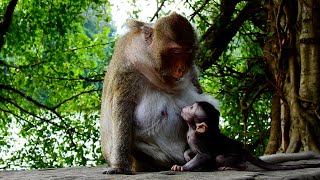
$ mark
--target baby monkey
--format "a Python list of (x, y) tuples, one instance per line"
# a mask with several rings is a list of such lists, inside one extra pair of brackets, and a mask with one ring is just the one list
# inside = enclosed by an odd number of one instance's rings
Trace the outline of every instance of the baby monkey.
[(264, 161), (247, 151), (242, 144), (222, 134), (219, 128), (219, 119), (220, 113), (214, 106), (207, 102), (197, 102), (191, 106), (187, 106), (182, 109), (181, 114), (182, 118), (186, 121), (189, 127), (187, 134), (187, 139), (190, 149), (184, 152), (184, 157), (187, 163), (181, 166), (177, 165), (172, 166), (171, 170), (176, 171), (212, 170), (246, 170), (247, 166), (246, 161), (250, 162), (259, 167), (268, 170), (288, 170), (305, 168), (320, 167), (320, 164), (285, 165), (272, 164)]

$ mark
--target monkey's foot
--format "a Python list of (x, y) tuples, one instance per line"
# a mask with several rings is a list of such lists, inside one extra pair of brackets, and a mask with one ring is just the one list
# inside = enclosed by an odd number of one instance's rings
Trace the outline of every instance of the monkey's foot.
[(243, 171), (247, 169), (247, 166), (245, 165), (240, 165), (237, 167), (233, 167), (223, 166), (218, 168), (219, 171), (226, 171), (230, 170)]
[(223, 167), (219, 167), (218, 170), (221, 171), (235, 170), (239, 170), (238, 169), (230, 167), (224, 166)]
[(102, 173), (105, 174), (122, 174), (131, 175), (133, 174), (131, 170), (130, 169), (118, 168), (108, 168), (107, 170)]
[(173, 165), (171, 169), (173, 171), (184, 171), (184, 170), (183, 166)]

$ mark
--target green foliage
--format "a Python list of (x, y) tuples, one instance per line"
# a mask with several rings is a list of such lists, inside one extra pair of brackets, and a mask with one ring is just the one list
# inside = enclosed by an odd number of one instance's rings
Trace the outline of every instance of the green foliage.
[[(100, 99), (104, 69), (112, 54), (114, 43), (114, 32), (107, 9), (108, 1), (68, 1), (56, 0), (50, 1), (28, 0), (18, 2), (13, 15), (13, 19), (9, 31), (6, 35), (6, 43), (0, 53), (0, 71), (4, 72), (0, 76), (0, 134), (1, 138), (0, 143), (1, 164), (0, 168), (35, 168), (60, 167), (74, 165), (93, 165), (102, 163), (99, 141), (98, 125), (100, 105)], [(0, 9), (5, 9), (7, 3), (0, 3)]]
[[(246, 22), (241, 29), (229, 44), (227, 48), (219, 59), (211, 68), (202, 73), (201, 82), (205, 91), (217, 97), (222, 103), (220, 111), (222, 116), (221, 128), (223, 133), (248, 145), (249, 149), (259, 155), (263, 154), (269, 135), (268, 133), (270, 122), (269, 116), (270, 112), (270, 101), (272, 93), (265, 86), (265, 69), (263, 60), (261, 58), (262, 54), (261, 49), (254, 34), (257, 33), (261, 33), (259, 29), (253, 26), (250, 22)], [(253, 105), (247, 111), (248, 117), (244, 119), (244, 115), (243, 108), (246, 108), (251, 102), (253, 100)], [(207, 51), (206, 49), (202, 49), (202, 51)], [(258, 97), (254, 96), (258, 93)], [(240, 105), (242, 101), (244, 105)]]
[[(46, 1), (36, 0), (18, 1), (10, 28), (5, 37), (6, 42), (0, 50), (0, 122), (0, 169), (63, 167), (74, 165), (94, 165), (103, 163), (99, 141), (99, 128), (100, 100), (104, 70), (111, 57), (116, 37), (110, 14), (110, 2), (101, 0), (71, 0), (67, 1), (59, 0)], [(155, 17), (168, 14), (170, 5), (175, 4), (176, 12), (189, 16), (199, 35), (201, 47), (199, 63), (207, 60), (214, 61), (213, 66), (203, 71), (200, 80), (206, 93), (211, 94), (221, 101), (221, 127), (224, 134), (248, 144), (248, 148), (258, 154), (262, 154), (268, 138), (270, 102), (272, 92), (266, 86), (266, 70), (262, 55), (263, 37), (268, 37), (263, 29), (258, 28), (252, 21), (245, 21), (237, 33), (219, 58), (211, 60), (212, 51), (202, 37), (213, 24), (215, 24), (213, 31), (219, 30), (224, 24), (216, 20), (222, 15), (221, 11), (222, 7), (219, 0), (212, 1), (194, 0), (177, 2), (170, 0), (157, 2), (158, 7), (154, 11), (160, 10)], [(139, 19), (145, 7), (139, 7), (139, 1), (127, 1), (134, 9), (130, 16)], [(231, 20), (235, 19), (250, 1), (240, 1), (236, 6), (236, 11), (231, 16)], [(0, 12), (4, 12), (10, 0), (2, 0), (0, 4)], [(194, 12), (199, 10), (198, 14), (188, 15), (186, 9)], [(0, 23), (3, 19), (3, 13), (0, 13)]]

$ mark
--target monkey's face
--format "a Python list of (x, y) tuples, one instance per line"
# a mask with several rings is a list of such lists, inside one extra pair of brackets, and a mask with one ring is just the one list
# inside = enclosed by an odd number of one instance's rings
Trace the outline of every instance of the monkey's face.
[(165, 81), (175, 81), (179, 80), (191, 69), (196, 52), (197, 48), (197, 40), (196, 35), (191, 25), (186, 18), (182, 16), (175, 13), (172, 13), (171, 15), (161, 18), (156, 22), (154, 28), (153, 27), (152, 41), (149, 46), (150, 52), (153, 57), (158, 65), (159, 74), (162, 76)]
[(161, 75), (166, 78), (170, 80), (170, 78), (173, 80), (177, 81), (184, 77), (184, 75), (188, 72), (192, 65), (193, 55), (193, 50), (191, 49), (182, 47), (182, 46), (175, 45), (167, 48), (161, 52), (160, 61), (161, 61), (160, 66)]
[(187, 106), (182, 109), (181, 114), (182, 118), (189, 124), (194, 124), (199, 122), (195, 122), (195, 119), (201, 119), (205, 117), (206, 117), (206, 115), (203, 109), (196, 103), (191, 106)]

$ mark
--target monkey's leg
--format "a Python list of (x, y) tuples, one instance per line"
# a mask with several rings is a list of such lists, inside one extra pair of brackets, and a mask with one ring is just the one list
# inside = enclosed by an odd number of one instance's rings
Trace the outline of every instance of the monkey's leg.
[(114, 97), (114, 101), (113, 106), (114, 105), (112, 113), (112, 133), (113, 137), (112, 152), (111, 156), (109, 157), (110, 165), (111, 167), (106, 170), (103, 174), (132, 174), (132, 159), (131, 155), (132, 141), (133, 134), (132, 132), (133, 116), (134, 104), (130, 101), (124, 101), (125, 97)]
[(216, 164), (218, 168), (218, 170), (245, 170), (247, 169), (247, 165), (246, 162), (245, 162), (240, 159), (242, 158), (237, 155), (218, 155), (216, 158)]

